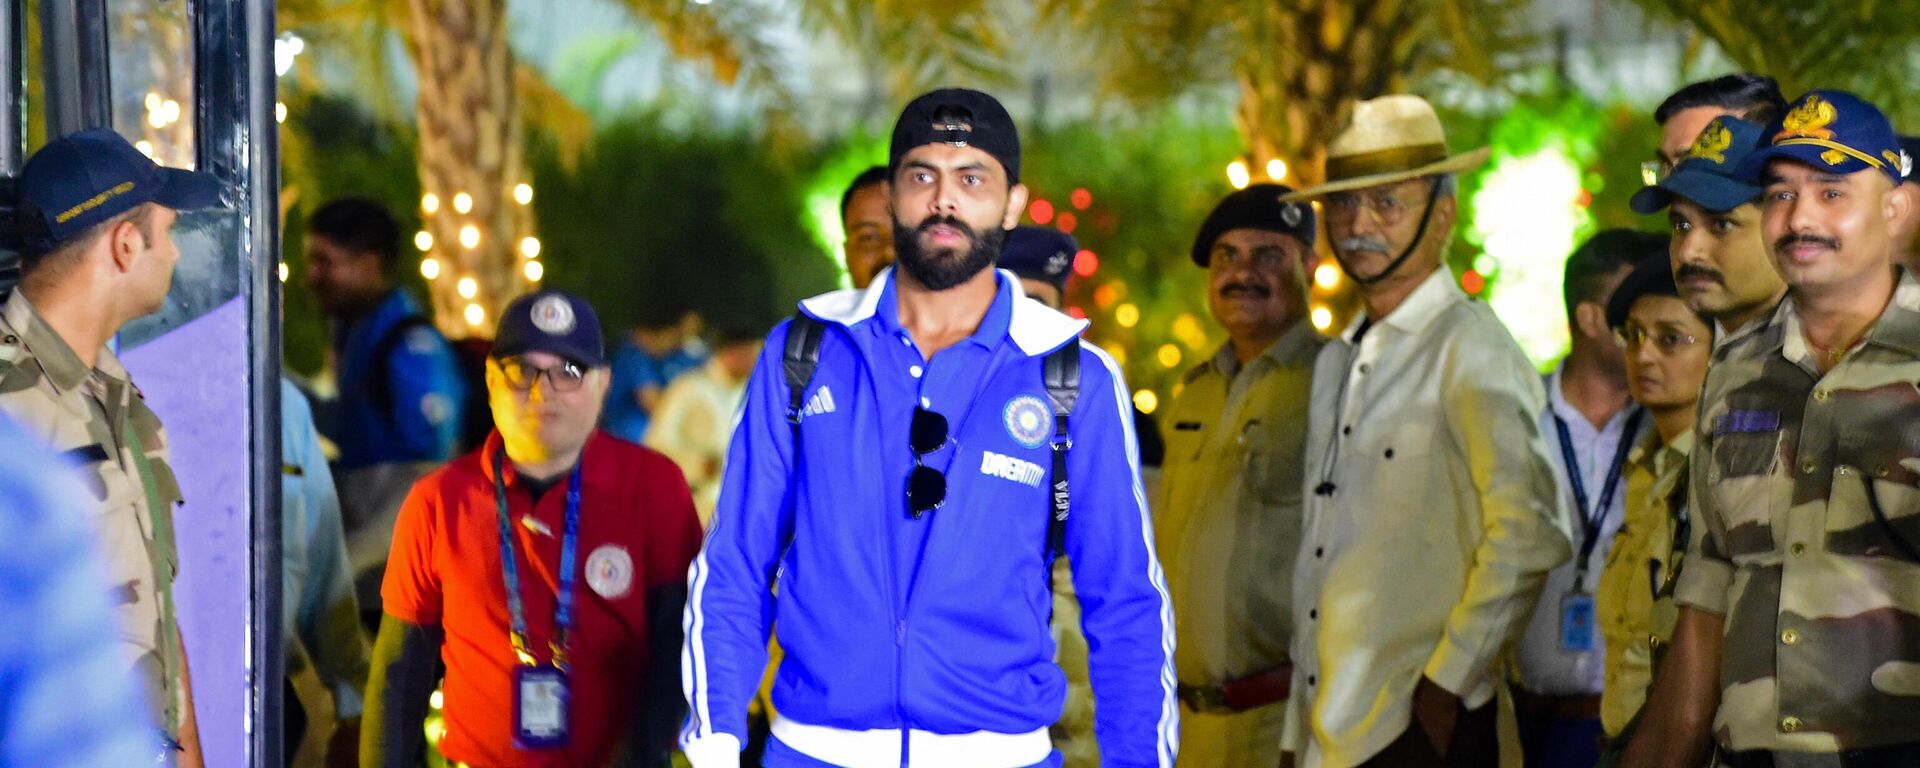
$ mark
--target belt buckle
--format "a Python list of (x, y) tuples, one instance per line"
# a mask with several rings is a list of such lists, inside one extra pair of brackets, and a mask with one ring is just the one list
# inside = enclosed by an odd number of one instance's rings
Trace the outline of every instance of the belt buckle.
[(1179, 685), (1178, 690), (1179, 698), (1197, 712), (1214, 712), (1227, 711), (1231, 709), (1227, 704), (1224, 689), (1219, 686), (1199, 686)]

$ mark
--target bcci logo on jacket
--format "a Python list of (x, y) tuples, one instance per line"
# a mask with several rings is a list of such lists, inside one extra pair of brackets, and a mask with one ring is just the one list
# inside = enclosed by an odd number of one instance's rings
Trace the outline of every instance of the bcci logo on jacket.
[(1003, 411), (1003, 420), (1009, 436), (1016, 442), (1026, 448), (1037, 448), (1044, 444), (1049, 434), (1049, 408), (1034, 396), (1023, 395), (1014, 398), (1008, 402)]

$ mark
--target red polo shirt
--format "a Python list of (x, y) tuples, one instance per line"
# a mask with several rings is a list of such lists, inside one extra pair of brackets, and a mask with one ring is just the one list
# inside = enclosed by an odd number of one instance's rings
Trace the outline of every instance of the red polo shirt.
[[(444, 716), (448, 728), (440, 749), (448, 759), (488, 768), (515, 766), (604, 766), (619, 746), (641, 692), (641, 679), (649, 653), (648, 616), (655, 587), (682, 584), (701, 542), (701, 529), (681, 470), (662, 454), (595, 432), (583, 450), (581, 505), (575, 567), (575, 624), (570, 643), (570, 745), (564, 749), (523, 751), (511, 746), (512, 670), (517, 662), (509, 640), (509, 618), (501, 566), (492, 462), (502, 443), (496, 431), (482, 449), (459, 458), (416, 483), (398, 518), (382, 590), (385, 612), (416, 625), (439, 625), (444, 632)], [(567, 491), (564, 479), (535, 502), (505, 461), (510, 517), (531, 644), (539, 662), (549, 661)]]

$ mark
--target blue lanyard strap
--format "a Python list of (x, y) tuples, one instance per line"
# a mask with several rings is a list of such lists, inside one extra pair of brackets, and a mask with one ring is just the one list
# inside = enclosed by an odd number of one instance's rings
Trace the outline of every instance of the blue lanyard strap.
[(1645, 411), (1636, 408), (1629, 416), (1621, 434), (1611, 464), (1603, 482), (1602, 492), (1597, 505), (1590, 505), (1582, 471), (1573, 446), (1568, 423), (1557, 413), (1552, 413), (1569, 482), (1574, 498), (1577, 516), (1582, 525), (1580, 549), (1576, 564), (1576, 573), (1573, 589), (1582, 592), (1590, 556), (1597, 546), (1603, 524), (1616, 492), (1639, 425)]
[[(566, 512), (558, 573), (554, 624), (555, 632), (550, 648), (554, 667), (567, 669), (566, 650), (573, 619), (575, 550), (578, 536), (582, 460), (576, 463), (567, 480)], [(514, 535), (509, 513), (504, 477), (502, 449), (493, 456), (494, 485), (503, 577), (510, 619), (510, 640), (520, 664), (533, 667), (537, 662), (529, 647), (528, 632), (513, 542)]]

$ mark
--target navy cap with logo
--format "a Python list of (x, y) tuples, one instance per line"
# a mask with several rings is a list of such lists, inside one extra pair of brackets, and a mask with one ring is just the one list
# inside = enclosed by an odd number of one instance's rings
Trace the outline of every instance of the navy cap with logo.
[(1292, 193), (1293, 189), (1282, 184), (1262, 183), (1254, 184), (1230, 194), (1220, 201), (1204, 221), (1190, 251), (1190, 256), (1195, 263), (1204, 267), (1209, 265), (1212, 246), (1220, 236), (1234, 229), (1253, 229), (1291, 235), (1311, 251), (1315, 242), (1317, 227), (1315, 215), (1309, 204), (1302, 202), (1282, 202), (1279, 197)]
[(492, 358), (502, 359), (536, 351), (553, 354), (589, 368), (603, 366), (606, 362), (601, 329), (595, 311), (585, 299), (558, 290), (543, 290), (519, 296), (503, 310), (491, 353)]
[(1652, 214), (1669, 206), (1675, 197), (1686, 199), (1714, 213), (1724, 213), (1756, 199), (1763, 190), (1738, 175), (1741, 164), (1763, 145), (1764, 127), (1730, 116), (1720, 116), (1711, 121), (1694, 140), (1686, 155), (1670, 174), (1655, 185), (1641, 188), (1630, 200), (1631, 209), (1643, 215)]
[(1900, 183), (1911, 159), (1906, 157), (1886, 115), (1874, 105), (1851, 93), (1831, 90), (1814, 90), (1798, 98), (1772, 127), (1768, 144), (1741, 163), (1739, 174), (1749, 180), (1759, 180), (1769, 160), (1790, 159), (1823, 171), (1845, 175), (1867, 170), (1879, 170), (1896, 184)]
[(1018, 183), (1020, 175), (1021, 151), (1018, 133), (1012, 118), (998, 101), (986, 93), (968, 89), (951, 88), (933, 91), (917, 97), (904, 108), (892, 132), (889, 161), (890, 174), (897, 174), (902, 158), (910, 151), (921, 146), (938, 143), (978, 148), (998, 160), (1005, 170), (1010, 185)]
[(220, 201), (221, 185), (212, 174), (162, 167), (140, 152), (117, 133), (107, 129), (87, 129), (50, 141), (30, 158), (20, 173), (15, 224), (22, 248), (31, 254), (49, 251), (113, 217), (149, 202), (182, 211), (216, 206)]
[(1016, 227), (1008, 232), (998, 265), (1019, 277), (1049, 283), (1064, 292), (1074, 258), (1079, 249), (1077, 242), (1071, 235), (1053, 228), (1023, 225)]

